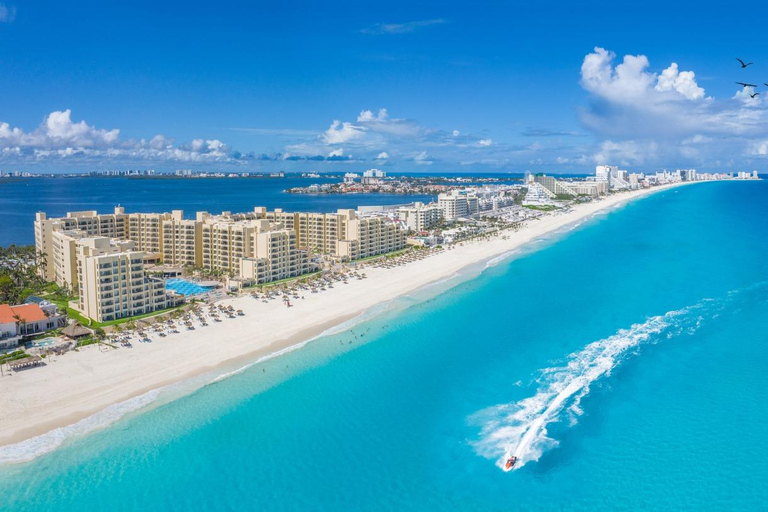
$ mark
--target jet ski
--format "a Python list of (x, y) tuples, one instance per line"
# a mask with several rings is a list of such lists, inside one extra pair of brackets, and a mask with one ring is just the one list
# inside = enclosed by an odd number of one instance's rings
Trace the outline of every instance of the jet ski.
[(512, 456), (506, 461), (505, 466), (505, 471), (510, 471), (515, 465), (517, 461), (518, 460), (516, 456)]

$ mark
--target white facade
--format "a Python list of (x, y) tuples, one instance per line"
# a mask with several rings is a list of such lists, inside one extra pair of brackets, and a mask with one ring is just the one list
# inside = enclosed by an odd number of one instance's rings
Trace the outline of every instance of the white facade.
[(403, 207), (398, 209), (398, 217), (405, 223), (409, 230), (417, 232), (428, 230), (433, 226), (439, 223), (443, 216), (443, 209), (437, 205), (433, 204), (426, 205), (417, 201), (413, 207)]
[(479, 202), (477, 197), (473, 191), (459, 190), (455, 190), (438, 196), (438, 207), (442, 210), (444, 219), (448, 220), (452, 220), (463, 217), (467, 217), (478, 212), (479, 206)]

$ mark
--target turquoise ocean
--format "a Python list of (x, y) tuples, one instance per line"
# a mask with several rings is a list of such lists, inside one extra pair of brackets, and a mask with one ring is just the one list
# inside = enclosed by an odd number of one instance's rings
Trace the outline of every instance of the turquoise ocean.
[[(251, 366), (172, 401), (161, 401), (90, 434), (66, 440), (60, 448), (29, 461), (0, 467), (0, 509), (45, 511), (138, 510), (588, 510), (761, 510), (768, 505), (768, 182), (724, 182), (699, 184), (657, 193), (542, 239), (513, 254), (468, 270), (462, 275), (393, 302), (289, 354)], [(521, 459), (521, 468), (505, 474), (498, 465), (511, 452)], [(227, 343), (212, 333), (211, 343)]]

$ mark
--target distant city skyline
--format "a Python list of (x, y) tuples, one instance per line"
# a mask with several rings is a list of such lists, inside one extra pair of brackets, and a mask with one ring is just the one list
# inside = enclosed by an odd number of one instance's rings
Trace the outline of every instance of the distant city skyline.
[[(590, 173), (597, 164), (612, 164), (640, 172), (692, 167), (707, 172), (764, 171), (768, 156), (768, 85), (768, 58), (761, 40), (762, 15), (711, 5), (672, 5), (655, 1), (633, 4), (485, 5), (399, 2), (368, 6), (344, 1), (320, 6), (309, 3), (245, 5), (227, 0), (212, 6), (142, 2), (114, 5), (78, 1), (56, 6), (37, 1), (0, 0), (0, 157), (0, 171), (77, 172), (111, 169), (200, 170), (228, 172), (359, 172), (372, 166), (392, 172), (503, 172)], [(736, 57), (755, 64), (742, 70)], [(736, 85), (736, 80), (758, 85), (757, 89)]]

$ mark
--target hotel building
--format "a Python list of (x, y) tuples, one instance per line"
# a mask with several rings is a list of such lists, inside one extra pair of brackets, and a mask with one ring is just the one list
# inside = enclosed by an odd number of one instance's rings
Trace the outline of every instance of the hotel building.
[(144, 253), (134, 249), (134, 242), (117, 240), (104, 237), (87, 237), (76, 241), (78, 285), (78, 309), (85, 316), (100, 322), (104, 322), (148, 313), (181, 304), (184, 300), (183, 296), (166, 291), (163, 280), (146, 276), (144, 268)]
[(544, 175), (533, 175), (533, 181), (540, 184), (555, 195), (564, 194), (574, 196), (582, 195), (595, 196), (604, 195), (608, 193), (608, 181), (569, 181), (559, 180), (553, 177)]
[[(262, 283), (299, 275), (309, 271), (309, 251), (351, 260), (399, 250), (405, 247), (405, 234), (397, 222), (385, 216), (361, 217), (352, 209), (341, 209), (334, 213), (292, 213), (277, 209), (271, 212), (262, 207), (243, 213), (223, 212), (220, 216), (198, 211), (195, 219), (184, 219), (181, 209), (168, 213), (126, 213), (122, 207), (117, 207), (112, 214), (99, 214), (94, 211), (72, 212), (61, 218), (49, 218), (42, 211), (35, 216), (35, 249), (46, 257), (39, 267), (41, 277), (78, 291), (84, 314), (101, 321), (140, 314), (166, 306), (173, 301), (162, 293), (162, 282), (145, 277), (145, 264), (156, 263), (179, 267), (195, 267)], [(117, 276), (106, 272), (107, 268), (120, 270)], [(108, 288), (110, 293), (102, 294), (102, 288)], [(116, 292), (114, 281), (120, 279)]]
[[(269, 229), (257, 233), (252, 239), (252, 256), (241, 258), (239, 262), (239, 273), (241, 278), (260, 284), (301, 275), (309, 272), (308, 252), (296, 248), (296, 233), (291, 229)], [(269, 224), (269, 220), (264, 222)]]
[(428, 230), (432, 227), (440, 222), (443, 217), (444, 213), (442, 208), (434, 204), (425, 205), (424, 203), (417, 202), (411, 207), (402, 207), (398, 209), (398, 216), (406, 225), (411, 231), (418, 232)]
[(438, 195), (438, 206), (443, 212), (443, 218), (447, 220), (453, 220), (457, 218), (470, 216), (478, 212), (479, 207), (478, 198), (472, 191), (460, 190), (452, 190), (452, 192)]

